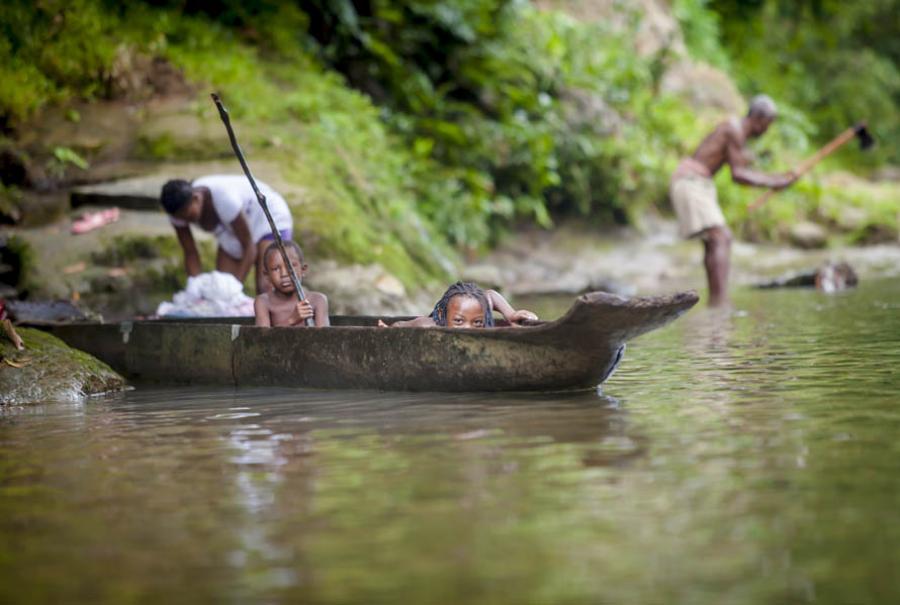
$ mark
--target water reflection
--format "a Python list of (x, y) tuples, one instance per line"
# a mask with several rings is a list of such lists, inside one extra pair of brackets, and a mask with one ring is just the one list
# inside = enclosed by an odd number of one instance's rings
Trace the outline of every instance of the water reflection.
[(698, 309), (664, 331), (637, 340), (602, 393), (448, 395), (271, 390), (140, 390), (80, 405), (52, 405), (2, 412), (0, 428), (0, 602), (249, 601), (330, 603), (351, 602), (642, 603), (893, 602), (900, 594), (897, 578), (900, 529), (891, 522), (900, 501), (900, 406), (898, 282), (888, 282), (847, 296), (826, 297), (812, 293), (744, 293), (729, 314)]

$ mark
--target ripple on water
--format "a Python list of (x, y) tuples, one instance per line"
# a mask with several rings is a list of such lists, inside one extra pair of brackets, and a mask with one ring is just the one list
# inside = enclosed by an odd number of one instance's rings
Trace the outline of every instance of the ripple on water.
[(355, 602), (635, 603), (892, 602), (899, 600), (900, 528), (891, 522), (900, 503), (900, 370), (900, 281), (868, 285), (846, 296), (828, 297), (812, 292), (740, 292), (733, 312), (693, 311), (667, 329), (643, 337), (630, 345), (625, 361), (599, 394), (411, 394), (325, 391), (146, 388), (77, 405), (51, 405), (2, 412), (0, 425), (0, 601), (31, 602), (149, 600)]

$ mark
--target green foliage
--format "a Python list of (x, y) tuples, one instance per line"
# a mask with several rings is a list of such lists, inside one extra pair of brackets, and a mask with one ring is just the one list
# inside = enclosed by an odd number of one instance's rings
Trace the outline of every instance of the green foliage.
[(721, 27), (719, 15), (708, 8), (711, 0), (673, 0), (672, 5), (673, 13), (681, 28), (685, 43), (691, 55), (722, 69), (730, 69), (731, 61), (726, 50), (722, 45)]
[(733, 58), (736, 76), (742, 89), (756, 91), (764, 90), (806, 112), (819, 130), (815, 140), (821, 144), (856, 122), (865, 119), (883, 144), (873, 153), (864, 155), (849, 149), (843, 152), (848, 162), (872, 165), (899, 161), (898, 148), (894, 143), (900, 135), (900, 43), (900, 22), (897, 18), (900, 8), (899, 0), (872, 0), (867, 2), (849, 3), (836, 0), (764, 0), (748, 3), (731, 0), (714, 0), (709, 4), (721, 18), (724, 41)]
[(132, 261), (141, 259), (146, 260), (164, 257), (176, 258), (180, 256), (180, 249), (177, 243), (169, 236), (129, 236), (117, 235), (104, 250), (92, 254), (91, 260), (98, 265), (107, 266), (122, 266)]
[(35, 255), (34, 251), (26, 240), (21, 237), (14, 235), (6, 239), (3, 246), (11, 257), (16, 259), (15, 265), (18, 266), (16, 279), (16, 283), (10, 284), (20, 291), (31, 289), (34, 285), (34, 278), (29, 269), (32, 267), (35, 260)]
[[(380, 263), (410, 285), (445, 275), (452, 269), (452, 253), (433, 234), (433, 227), (416, 215), (415, 200), (432, 183), (418, 184), (414, 175), (431, 173), (431, 163), (409, 155), (380, 121), (378, 112), (366, 97), (343, 86), (339, 77), (322, 69), (296, 44), (267, 48), (267, 56), (239, 42), (229, 30), (184, 18), (170, 21), (167, 12), (156, 26), (159, 31), (167, 32), (161, 50), (194, 80), (203, 81), (221, 91), (239, 132), (253, 132), (259, 149), (254, 158), (270, 160), (281, 165), (286, 180), (303, 185), (303, 202), (295, 211), (296, 224), (318, 252), (347, 262)], [(214, 112), (212, 103), (201, 106), (200, 112)]]
[[(292, 199), (298, 229), (316, 251), (347, 262), (380, 263), (410, 286), (439, 278), (444, 281), (455, 257), (430, 224), (415, 213), (418, 197), (443, 194), (434, 176), (422, 186), (414, 175), (434, 175), (440, 171), (428, 160), (408, 154), (380, 120), (378, 111), (366, 97), (347, 88), (339, 76), (322, 68), (306, 50), (307, 42), (300, 33), (306, 26), (306, 15), (287, 2), (273, 3), (266, 11), (249, 4), (245, 12), (238, 3), (206, 6), (206, 12), (193, 14), (142, 5), (108, 5), (99, 0), (80, 0), (74, 4), (42, 3), (38, 8), (21, 3), (0, 14), (0, 26), (5, 30), (21, 29), (25, 21), (44, 38), (55, 26), (59, 29), (46, 53), (67, 53), (66, 61), (84, 59), (83, 65), (64, 74), (40, 62), (41, 44), (25, 34), (11, 37), (16, 53), (41, 76), (27, 81), (28, 105), (0, 98), (0, 113), (9, 121), (21, 120), (43, 104), (73, 96), (93, 97), (107, 95), (111, 89), (104, 87), (119, 45), (171, 61), (202, 89), (221, 91), (250, 162), (266, 160), (281, 167), (284, 180), (299, 191)], [(202, 157), (184, 146), (181, 133), (153, 133), (139, 140), (137, 155), (149, 159)], [(50, 168), (64, 170), (67, 165), (78, 165), (80, 157), (67, 147), (56, 148)], [(212, 103), (201, 93), (195, 110), (202, 122), (217, 121)], [(91, 56), (79, 45), (91, 38), (102, 38)], [(224, 23), (208, 18), (212, 10)]]
[(4, 85), (0, 87), (0, 123), (23, 119), (48, 102), (64, 99), (71, 96), (103, 96), (109, 89), (109, 72), (116, 50), (114, 31), (115, 19), (97, 2), (89, 0), (49, 0), (36, 3), (28, 0), (11, 0), (4, 3), (0, 25), (0, 72)]
[(85, 171), (89, 166), (88, 162), (79, 154), (71, 148), (63, 146), (57, 146), (52, 149), (52, 154), (46, 164), (47, 173), (55, 178), (63, 178), (70, 166)]
[[(699, 141), (704, 126), (683, 102), (657, 92), (668, 58), (668, 50), (646, 59), (633, 52), (637, 10), (618, 27), (581, 23), (559, 12), (539, 11), (522, 0), (321, 0), (248, 2), (225, 0), (202, 3), (168, 0), (124, 4), (98, 0), (28, 2), (12, 0), (0, 15), (0, 100), (0, 125), (15, 126), (48, 102), (112, 96), (116, 59), (123, 52), (166, 58), (200, 88), (222, 91), (245, 148), (257, 159), (278, 165), (285, 182), (298, 188), (292, 201), (298, 224), (318, 250), (346, 261), (381, 262), (408, 284), (450, 272), (453, 257), (444, 240), (469, 249), (483, 247), (520, 219), (547, 226), (559, 214), (580, 214), (602, 221), (634, 221), (648, 205), (664, 203), (669, 176), (677, 160)], [(757, 147), (761, 169), (785, 170), (813, 146), (865, 115), (884, 142), (896, 139), (898, 89), (896, 20), (890, 20), (899, 0), (875, 0), (863, 6), (820, 0), (795, 3), (784, 0), (673, 0), (672, 7), (693, 56), (735, 73), (744, 92), (769, 91), (781, 105), (781, 120)], [(210, 138), (195, 137), (195, 148), (178, 134), (150, 130), (138, 140), (137, 157), (153, 160), (209, 158)], [(58, 147), (50, 170), (83, 165), (72, 149)], [(722, 181), (722, 199), (737, 208), (750, 194)], [(218, 119), (203, 93), (194, 110), (202, 122)], [(896, 146), (887, 143), (873, 161), (896, 161)]]
[(520, 217), (549, 226), (552, 213), (573, 212), (625, 222), (648, 204), (663, 200), (668, 169), (678, 152), (676, 135), (689, 113), (678, 101), (655, 96), (655, 62), (636, 56), (630, 31), (618, 32), (606, 27), (579, 23), (561, 13), (536, 11), (523, 3), (499, 0), (436, 3), (423, 0), (404, 3), (373, 2), (364, 13), (357, 3), (310, 2), (310, 24), (328, 24), (310, 32), (321, 45), (320, 56), (384, 106), (385, 118), (418, 155), (434, 160), (441, 166), (438, 194), (420, 197), (419, 208), (459, 244), (476, 247)]
[(61, 164), (71, 164), (83, 170), (88, 168), (88, 162), (80, 155), (75, 151), (70, 148), (62, 146), (58, 146), (53, 149), (53, 157)]
[(11, 185), (6, 185), (0, 182), (0, 224), (7, 221), (14, 223), (18, 222), (21, 218), (22, 197), (21, 192), (18, 187)]
[(725, 174), (716, 180), (724, 201), (725, 214), (731, 224), (736, 225), (744, 238), (759, 241), (787, 240), (789, 226), (801, 220), (812, 220), (825, 226), (835, 235), (833, 243), (860, 244), (896, 242), (900, 233), (900, 219), (896, 204), (898, 189), (895, 183), (873, 183), (840, 172), (825, 174), (818, 172), (800, 181), (791, 188), (775, 195), (761, 208), (754, 212), (748, 211), (748, 205), (760, 194), (760, 190), (739, 187), (729, 183)]

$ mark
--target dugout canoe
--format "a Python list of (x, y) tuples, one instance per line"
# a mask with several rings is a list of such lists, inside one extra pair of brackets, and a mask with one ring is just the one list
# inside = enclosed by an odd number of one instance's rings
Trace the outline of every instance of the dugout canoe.
[(498, 327), (487, 329), (412, 328), (377, 328), (377, 317), (333, 316), (331, 328), (258, 328), (251, 324), (252, 319), (150, 320), (113, 324), (79, 323), (52, 326), (48, 329), (73, 347), (89, 352), (132, 380), (195, 385), (280, 386), (320, 388), (432, 391), (523, 391), (591, 388), (603, 382), (621, 361), (626, 341), (671, 322), (698, 302), (694, 291), (667, 296), (626, 298), (596, 291), (578, 297), (565, 315), (555, 321), (535, 323), (526, 327)]

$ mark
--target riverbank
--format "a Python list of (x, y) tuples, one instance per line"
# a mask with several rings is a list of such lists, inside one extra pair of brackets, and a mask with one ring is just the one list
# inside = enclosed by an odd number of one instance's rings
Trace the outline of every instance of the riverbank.
[[(343, 45), (319, 39), (321, 19), (334, 17), (338, 32), (353, 28), (327, 6), (300, 10), (290, 3), (259, 7), (260, 15), (183, 14), (163, 7), (139, 4), (117, 12), (95, 0), (82, 0), (77, 21), (55, 6), (20, 7), (1, 16), (11, 32), (45, 32), (53, 44), (38, 45), (39, 35), (20, 36), (17, 60), (4, 63), (9, 82), (23, 82), (20, 96), (0, 98), (0, 222), (16, 223), (1, 234), (25, 243), (1, 260), (16, 276), (0, 275), (2, 295), (76, 299), (112, 317), (149, 313), (185, 283), (178, 248), (154, 202), (161, 180), (239, 170), (208, 92), (221, 92), (254, 172), (286, 197), (311, 266), (310, 286), (331, 293), (334, 312), (410, 313), (426, 309), (446, 284), (462, 275), (519, 294), (604, 288), (629, 293), (702, 285), (694, 251), (674, 243), (669, 229), (653, 218), (668, 211), (665, 190), (673, 167), (719, 120), (745, 111), (742, 95), (727, 73), (691, 56), (690, 46), (678, 8), (654, 1), (626, 14), (608, 2), (541, 2), (494, 15), (485, 4), (463, 13), (453, 28), (439, 15), (384, 14), (356, 23), (366, 32)], [(716, 178), (727, 219), (743, 240), (825, 246), (897, 242), (897, 180), (889, 163), (868, 178), (838, 171), (835, 163), (813, 173), (751, 216), (744, 210), (757, 191), (733, 185), (724, 171)], [(125, 212), (119, 223), (92, 234), (70, 237), (67, 226), (77, 212), (70, 203), (73, 186), (134, 178), (158, 179), (142, 193), (155, 215)], [(810, 151), (811, 124), (790, 106), (755, 148), (761, 170), (783, 171)], [(791, 262), (762, 244), (735, 247), (736, 283), (759, 272), (755, 258), (773, 256), (772, 264), (806, 263), (804, 255)], [(566, 226), (582, 220), (605, 225), (638, 224), (643, 232), (613, 231), (597, 239), (568, 228), (540, 231), (557, 220)], [(430, 38), (442, 52), (422, 55), (422, 38)], [(205, 240), (203, 254), (211, 260), (213, 242)], [(62, 74), (57, 68), (64, 58), (72, 69)], [(528, 52), (542, 60), (522, 64)], [(97, 48), (84, 48), (84, 39), (96, 40)]]
[[(494, 250), (475, 258), (460, 270), (456, 277), (500, 290), (512, 298), (551, 295), (573, 296), (590, 290), (604, 290), (628, 296), (660, 294), (689, 289), (706, 290), (700, 242), (680, 240), (673, 220), (655, 217), (645, 221), (641, 232), (634, 228), (593, 228), (572, 220), (549, 230), (525, 227), (507, 236)], [(157, 305), (185, 285), (181, 254), (167, 217), (160, 211), (121, 210), (119, 221), (83, 235), (69, 234), (69, 218), (40, 227), (7, 229), (5, 233), (26, 244), (29, 249), (24, 287), (33, 298), (73, 300), (111, 320), (153, 314)], [(440, 294), (443, 285), (426, 284), (410, 289), (380, 265), (346, 264), (330, 259), (309, 258), (311, 269), (307, 285), (328, 295), (334, 313), (399, 315), (425, 313)], [(787, 273), (817, 268), (827, 261), (844, 261), (852, 265), (864, 280), (900, 275), (900, 243), (808, 249), (782, 245), (735, 241), (733, 248), (732, 287), (743, 288)], [(209, 235), (197, 234), (208, 265), (214, 257), (214, 242)]]
[[(496, 249), (462, 272), (467, 277), (499, 287), (510, 295), (575, 294), (592, 289), (603, 289), (627, 295), (657, 294), (687, 289), (705, 290), (705, 275), (702, 264), (702, 245), (696, 241), (685, 241), (678, 237), (675, 221), (663, 218), (646, 219), (641, 232), (633, 228), (595, 229), (573, 222), (565, 223), (551, 231), (526, 229), (509, 238)], [(900, 243), (808, 249), (779, 244), (735, 241), (732, 248), (732, 287), (747, 287), (790, 272), (813, 269), (829, 261), (844, 261), (850, 263), (864, 280), (900, 276)]]

